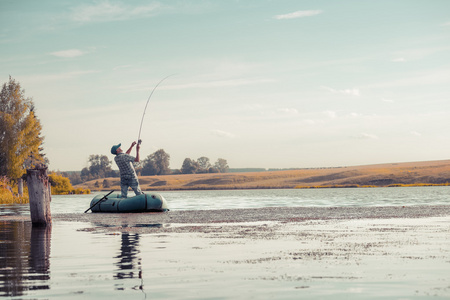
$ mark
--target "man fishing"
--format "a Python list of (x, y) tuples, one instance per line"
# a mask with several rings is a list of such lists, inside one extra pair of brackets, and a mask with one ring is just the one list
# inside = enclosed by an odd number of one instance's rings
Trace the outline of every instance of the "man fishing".
[(124, 154), (120, 144), (112, 146), (111, 151), (112, 154), (116, 155), (114, 159), (116, 163), (119, 168), (120, 175), (121, 193), (121, 198), (127, 198), (128, 187), (131, 187), (137, 196), (143, 193), (140, 188), (137, 175), (133, 166), (133, 162), (140, 162), (139, 152), (141, 140), (140, 139), (136, 147), (136, 158), (130, 155), (132, 149), (136, 144), (136, 142), (133, 142), (128, 150)]

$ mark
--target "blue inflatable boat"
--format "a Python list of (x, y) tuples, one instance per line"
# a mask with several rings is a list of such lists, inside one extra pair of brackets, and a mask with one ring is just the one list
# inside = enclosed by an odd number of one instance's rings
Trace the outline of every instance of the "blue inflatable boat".
[[(126, 198), (121, 198), (121, 194), (110, 194), (105, 197), (105, 194), (101, 194), (97, 195), (92, 199), (91, 203), (90, 208), (92, 212), (117, 212), (121, 213), (142, 212), (164, 212), (169, 210), (165, 199), (162, 195), (155, 193), (145, 193), (137, 196)], [(105, 198), (102, 200), (100, 199)]]

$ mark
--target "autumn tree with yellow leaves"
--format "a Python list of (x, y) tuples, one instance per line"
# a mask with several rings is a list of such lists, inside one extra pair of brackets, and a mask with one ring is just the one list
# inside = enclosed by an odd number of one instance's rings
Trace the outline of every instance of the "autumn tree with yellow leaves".
[(4, 83), (0, 95), (0, 176), (5, 176), (13, 180), (20, 178), (25, 173), (26, 169), (32, 167), (38, 163), (43, 163), (45, 160), (42, 150), (43, 138), (41, 135), (42, 126), (38, 118), (36, 117), (34, 104), (31, 98), (25, 97), (25, 92), (17, 81), (10, 77), (8, 83)]

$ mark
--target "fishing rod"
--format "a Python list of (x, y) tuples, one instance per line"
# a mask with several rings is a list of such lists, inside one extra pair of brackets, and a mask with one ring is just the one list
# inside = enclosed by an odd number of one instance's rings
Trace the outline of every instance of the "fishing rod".
[(168, 76), (167, 76), (157, 83), (153, 89), (147, 101), (144, 109), (142, 118), (139, 131), (138, 140), (138, 144), (141, 144), (142, 140), (141, 142), (140, 138), (142, 127), (143, 122), (146, 111), (149, 101), (157, 87), (166, 79), (176, 74), (172, 74)]

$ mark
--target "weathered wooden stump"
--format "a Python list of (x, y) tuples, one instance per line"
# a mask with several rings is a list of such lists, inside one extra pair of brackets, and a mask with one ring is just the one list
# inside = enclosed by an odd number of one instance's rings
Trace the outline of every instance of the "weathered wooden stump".
[(18, 196), (21, 197), (23, 196), (23, 179), (21, 178), (19, 178), (18, 183)]
[(27, 184), (29, 196), (30, 211), (31, 219), (33, 226), (44, 226), (51, 225), (51, 215), (50, 204), (51, 200), (50, 185), (49, 179), (47, 173), (47, 166), (37, 166), (33, 169), (27, 169)]

